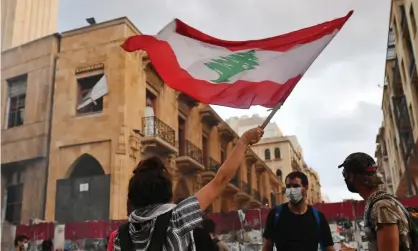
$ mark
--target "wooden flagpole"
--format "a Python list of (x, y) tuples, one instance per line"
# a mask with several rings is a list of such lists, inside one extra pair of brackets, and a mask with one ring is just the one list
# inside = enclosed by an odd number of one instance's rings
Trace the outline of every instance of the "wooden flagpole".
[(263, 123), (260, 127), (264, 130), (267, 125), (271, 120), (278, 110), (281, 108), (282, 104), (283, 103), (278, 103), (271, 111), (270, 113)]

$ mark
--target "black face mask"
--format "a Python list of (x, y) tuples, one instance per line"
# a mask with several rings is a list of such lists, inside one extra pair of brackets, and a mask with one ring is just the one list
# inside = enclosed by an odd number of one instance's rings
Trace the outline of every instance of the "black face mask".
[(352, 183), (351, 184), (347, 178), (344, 179), (348, 190), (353, 193), (358, 193), (358, 192)]

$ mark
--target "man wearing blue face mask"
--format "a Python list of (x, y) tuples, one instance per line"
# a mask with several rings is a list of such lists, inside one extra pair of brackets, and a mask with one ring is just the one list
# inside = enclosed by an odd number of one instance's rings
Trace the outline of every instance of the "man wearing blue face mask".
[(264, 234), (263, 251), (271, 251), (274, 245), (277, 251), (335, 251), (332, 236), (328, 222), (323, 214), (306, 203), (308, 187), (308, 181), (307, 177), (303, 172), (295, 171), (287, 175), (285, 180), (286, 184), (286, 196), (290, 202), (279, 205), (272, 209), (267, 217)]

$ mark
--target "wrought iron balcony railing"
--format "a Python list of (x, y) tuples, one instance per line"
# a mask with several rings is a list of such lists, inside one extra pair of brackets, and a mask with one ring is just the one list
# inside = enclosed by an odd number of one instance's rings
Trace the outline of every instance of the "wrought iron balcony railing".
[(414, 144), (412, 128), (406, 99), (404, 95), (392, 98), (394, 109), (396, 123), (398, 128), (399, 136), (401, 143), (401, 149), (403, 153), (403, 157), (407, 159), (411, 152), (414, 147)]
[(253, 192), (253, 196), (255, 200), (260, 201), (261, 201), (261, 196), (259, 191), (256, 191), (254, 188)]
[(206, 171), (210, 171), (216, 173), (219, 169), (221, 165), (221, 164), (212, 158), (210, 157), (204, 157), (204, 161), (205, 169)]
[(392, 85), (393, 91), (395, 96), (403, 95), (402, 81), (401, 80), (400, 71), (399, 67), (398, 60), (395, 60), (395, 64), (393, 67), (393, 72)]
[(243, 181), (241, 183), (241, 189), (246, 193), (249, 195), (251, 195), (251, 188), (249, 184)]
[(203, 164), (203, 153), (201, 149), (188, 140), (186, 140), (185, 143), (185, 155), (193, 159), (197, 162), (201, 164)]
[(156, 137), (160, 138), (173, 146), (175, 146), (175, 131), (169, 126), (163, 122), (155, 116), (150, 116), (152, 117), (146, 117), (142, 118), (142, 125), (143, 133), (145, 137)]
[(230, 182), (231, 184), (237, 187), (238, 187), (238, 180), (236, 176), (232, 178)]

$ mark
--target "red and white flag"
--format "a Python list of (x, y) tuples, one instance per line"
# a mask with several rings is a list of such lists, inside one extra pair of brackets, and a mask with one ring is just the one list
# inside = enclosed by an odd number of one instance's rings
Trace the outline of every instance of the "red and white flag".
[(284, 102), (303, 75), (318, 56), (343, 26), (352, 14), (351, 10), (345, 17), (282, 35), (259, 40), (243, 41), (227, 41), (218, 39), (205, 34), (187, 25), (179, 20), (174, 20), (155, 36), (139, 35), (129, 37), (121, 47), (128, 52), (143, 50), (147, 52), (154, 68), (167, 85), (203, 103), (240, 108), (248, 108), (252, 105), (260, 105), (266, 107), (272, 107)]

